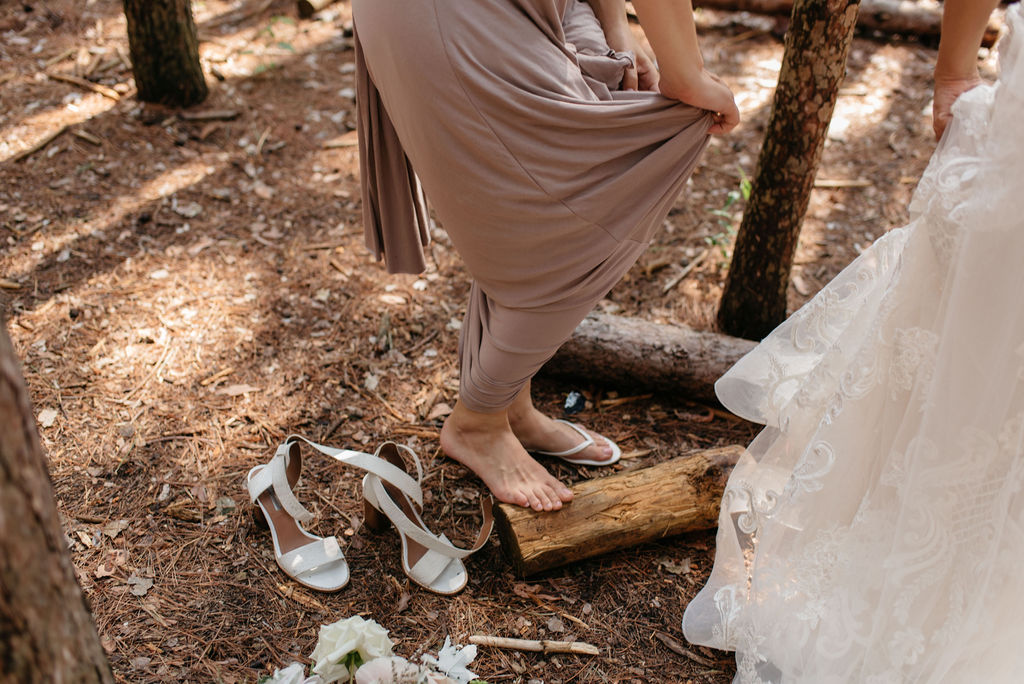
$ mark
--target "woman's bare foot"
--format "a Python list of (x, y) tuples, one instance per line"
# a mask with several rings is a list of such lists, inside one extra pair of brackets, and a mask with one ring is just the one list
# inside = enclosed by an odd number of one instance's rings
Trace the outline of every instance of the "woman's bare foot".
[(440, 439), (442, 449), (448, 456), (461, 463), (478, 475), (498, 500), (542, 511), (558, 510), (572, 498), (572, 492), (527, 453), (511, 429), (506, 411), (490, 414), (472, 411), (459, 402), (442, 427)]
[[(508, 420), (513, 433), (527, 451), (565, 452), (581, 443), (581, 435), (565, 424), (557, 422), (534, 408), (530, 394), (530, 383), (527, 384), (508, 408)], [(588, 431), (595, 444), (573, 455), (564, 457), (565, 461), (580, 460), (599, 462), (609, 460), (613, 457), (612, 449), (606, 440), (595, 433)]]

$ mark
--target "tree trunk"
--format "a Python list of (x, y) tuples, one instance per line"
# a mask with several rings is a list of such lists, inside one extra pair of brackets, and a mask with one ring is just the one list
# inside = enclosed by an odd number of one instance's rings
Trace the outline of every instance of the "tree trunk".
[[(939, 36), (942, 14), (942, 8), (940, 4), (931, 0), (861, 0), (857, 23), (860, 27), (887, 33), (935, 37)], [(698, 0), (694, 3), (701, 8), (730, 11), (744, 11), (765, 14), (791, 14), (794, 0)], [(999, 35), (998, 22), (992, 21), (986, 29), (982, 43), (983, 47), (992, 47)]]
[(717, 525), (721, 499), (729, 473), (744, 450), (738, 446), (728, 446), (682, 456), (651, 467), (629, 471), (578, 483), (572, 487), (575, 498), (558, 512), (540, 512), (508, 504), (499, 504), (495, 509), (495, 522), (503, 550), (520, 576), (527, 576), (548, 569), (608, 552), (687, 532), (712, 529)]
[(169, 106), (186, 107), (199, 103), (207, 97), (208, 90), (199, 60), (197, 32), (192, 16), (189, 0), (124, 0), (132, 67), (140, 100)]
[(0, 681), (72, 683), (114, 682), (86, 603), (76, 582), (64, 534), (61, 529), (29, 399), (4, 324), (0, 320)]
[(761, 339), (786, 318), (786, 295), (795, 249), (839, 88), (842, 79), (859, 9), (857, 0), (796, 0), (786, 41), (781, 72), (749, 202), (740, 227), (718, 315), (719, 327), (725, 332), (750, 339)]
[(697, 331), (685, 326), (657, 324), (637, 319), (606, 314), (590, 314), (578, 327), (571, 338), (543, 368), (542, 373), (547, 376), (578, 378), (614, 386), (643, 388), (705, 402), (717, 403), (714, 391), (714, 382), (754, 346), (753, 342), (711, 332)]

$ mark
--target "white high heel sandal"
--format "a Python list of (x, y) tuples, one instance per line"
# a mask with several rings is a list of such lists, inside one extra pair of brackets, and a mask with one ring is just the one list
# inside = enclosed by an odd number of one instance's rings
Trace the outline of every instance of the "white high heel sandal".
[[(444, 595), (456, 594), (468, 583), (468, 573), (462, 561), (480, 549), (485, 544), (493, 526), (492, 502), (489, 496), (481, 500), (483, 523), (473, 548), (465, 549), (454, 546), (445, 535), (435, 535), (428, 530), (413, 502), (422, 510), (422, 498), (411, 496), (407, 489), (397, 485), (395, 481), (370, 472), (363, 478), (364, 514), (367, 527), (375, 531), (382, 531), (387, 528), (389, 522), (394, 525), (402, 541), (402, 563), (404, 572), (417, 584), (430, 591)], [(374, 455), (404, 472), (404, 462), (400, 452), (404, 452), (412, 458), (417, 471), (416, 491), (422, 478), (422, 469), (415, 453), (407, 447), (391, 442), (384, 442)]]
[(406, 471), (385, 460), (366, 453), (320, 445), (298, 435), (291, 435), (280, 445), (269, 463), (252, 468), (247, 475), (246, 483), (251, 501), (259, 507), (270, 529), (277, 563), (287, 575), (306, 587), (320, 591), (331, 592), (341, 590), (349, 582), (349, 569), (336, 537), (318, 537), (307, 532), (301, 525), (312, 520), (313, 515), (299, 503), (292, 491), (301, 474), (301, 455), (299, 443), (304, 442), (318, 451), (341, 462), (361, 468), (381, 479), (410, 499), (422, 506), (422, 494), (418, 481), (423, 475), (418, 469), (418, 478), (414, 480)]

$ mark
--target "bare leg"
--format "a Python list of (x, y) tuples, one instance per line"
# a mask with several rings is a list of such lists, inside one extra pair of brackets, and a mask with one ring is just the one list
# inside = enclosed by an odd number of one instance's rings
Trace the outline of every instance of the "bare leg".
[[(558, 452), (570, 449), (581, 442), (580, 434), (564, 424), (556, 422), (536, 409), (531, 400), (531, 386), (529, 381), (508, 408), (508, 419), (513, 433), (525, 449)], [(565, 459), (567, 460), (580, 459), (584, 460), (603, 461), (612, 458), (612, 451), (606, 440), (594, 433), (589, 433), (596, 443), (592, 446)]]
[(477, 474), (500, 501), (511, 503), (541, 511), (557, 510), (573, 498), (571, 491), (528, 454), (510, 427), (508, 412), (484, 413), (469, 410), (460, 400), (443, 425), (440, 437), (441, 447), (448, 456), (461, 463)]

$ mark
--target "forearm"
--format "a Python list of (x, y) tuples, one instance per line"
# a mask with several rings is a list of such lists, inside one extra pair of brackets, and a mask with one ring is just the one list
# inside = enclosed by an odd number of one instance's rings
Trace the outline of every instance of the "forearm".
[(939, 50), (935, 71), (937, 76), (948, 78), (968, 78), (977, 74), (977, 54), (991, 13), (998, 4), (998, 0), (945, 0)]
[(683, 100), (700, 84), (703, 72), (703, 61), (699, 49), (691, 0), (632, 0), (638, 17), (657, 59), (661, 77), (660, 89), (665, 95)]
[(586, 0), (593, 10), (606, 34), (624, 31), (628, 33), (629, 29), (624, 0)]

